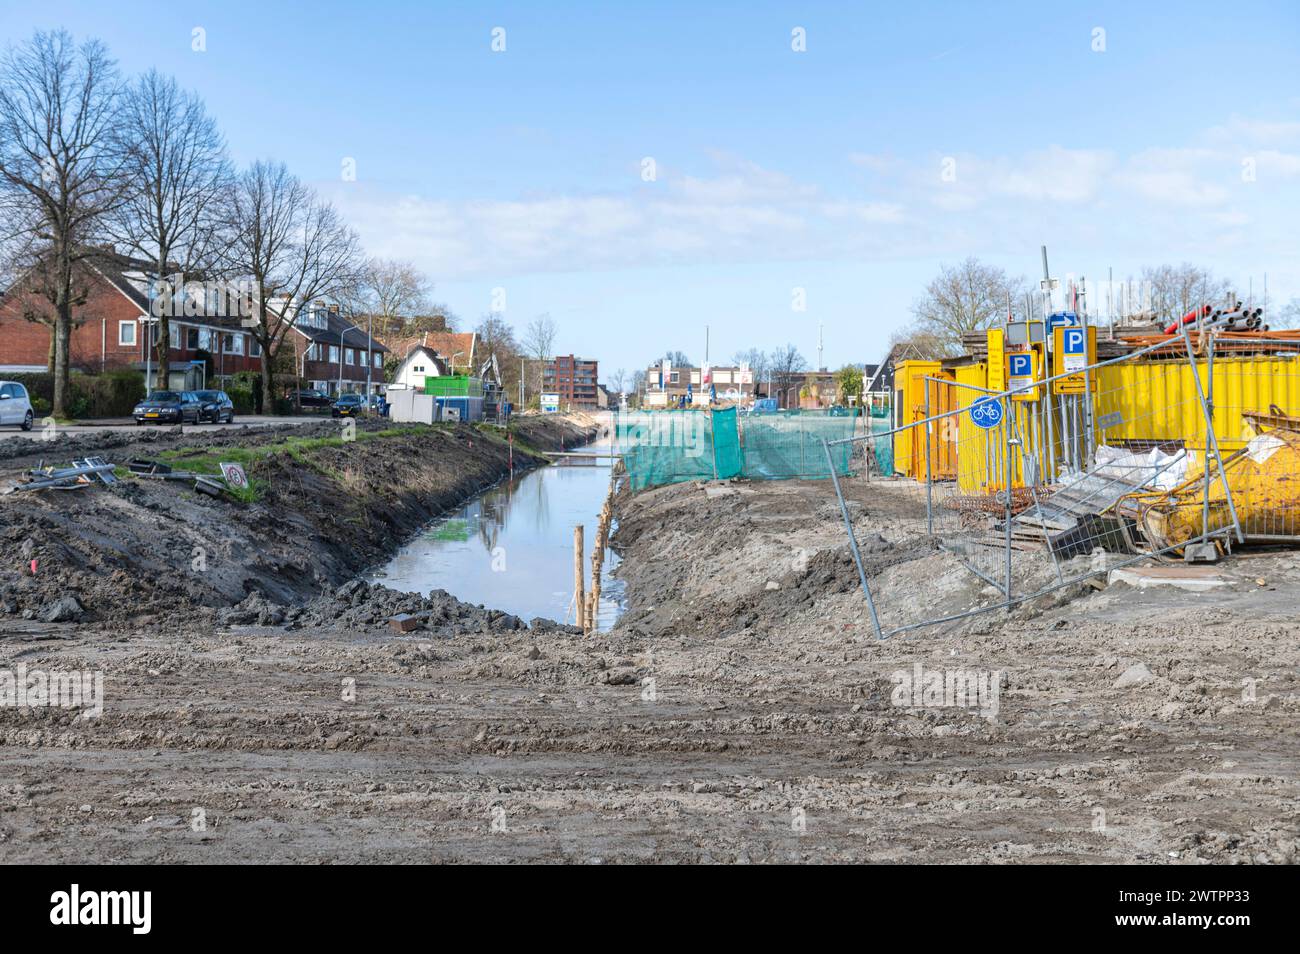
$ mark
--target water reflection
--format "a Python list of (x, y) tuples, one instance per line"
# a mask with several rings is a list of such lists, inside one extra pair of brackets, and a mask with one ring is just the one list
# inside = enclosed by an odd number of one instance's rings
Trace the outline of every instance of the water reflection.
[[(495, 486), (429, 526), (371, 577), (393, 588), (425, 594), (441, 588), (464, 600), (511, 612), (526, 619), (538, 616), (573, 622), (573, 527), (583, 523), (586, 542), (583, 567), (589, 571), (597, 517), (610, 482), (608, 460), (600, 466), (581, 464), (546, 466)], [(610, 575), (619, 558), (607, 549), (602, 576), (602, 596), (597, 625), (602, 629), (611, 627), (621, 610), (623, 586)]]

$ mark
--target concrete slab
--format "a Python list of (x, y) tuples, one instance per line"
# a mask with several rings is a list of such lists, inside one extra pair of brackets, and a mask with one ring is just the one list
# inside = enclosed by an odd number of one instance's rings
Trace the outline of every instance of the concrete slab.
[(1140, 589), (1156, 586), (1168, 586), (1192, 592), (1208, 591), (1232, 583), (1211, 568), (1202, 566), (1158, 566), (1154, 567), (1130, 567), (1113, 570), (1109, 575), (1109, 583), (1123, 582)]

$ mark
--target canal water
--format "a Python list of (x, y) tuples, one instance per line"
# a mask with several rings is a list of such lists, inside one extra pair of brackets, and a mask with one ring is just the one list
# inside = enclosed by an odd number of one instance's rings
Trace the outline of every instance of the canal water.
[[(564, 462), (541, 467), (492, 487), (453, 512), (438, 519), (398, 551), (388, 562), (369, 577), (393, 589), (426, 594), (439, 588), (464, 601), (510, 612), (528, 621), (537, 616), (573, 623), (573, 529), (584, 524), (584, 572), (588, 574), (597, 518), (610, 484), (610, 459), (597, 461)], [(602, 576), (602, 590), (597, 622), (602, 631), (612, 626), (623, 608), (623, 585), (610, 574), (619, 561), (617, 555), (607, 548)], [(576, 449), (581, 452), (608, 451), (610, 444), (600, 442)]]

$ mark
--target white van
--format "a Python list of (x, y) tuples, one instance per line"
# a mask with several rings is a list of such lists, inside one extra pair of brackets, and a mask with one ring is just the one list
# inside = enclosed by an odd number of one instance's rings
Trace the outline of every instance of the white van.
[(24, 385), (14, 382), (0, 381), (0, 425), (16, 425), (26, 432), (32, 429), (34, 416), (28, 393)]

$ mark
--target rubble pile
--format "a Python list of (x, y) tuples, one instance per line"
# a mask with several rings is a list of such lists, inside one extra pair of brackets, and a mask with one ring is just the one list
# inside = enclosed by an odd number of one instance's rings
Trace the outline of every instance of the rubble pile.
[[(432, 633), (447, 637), (480, 633), (504, 633), (529, 629), (528, 623), (511, 614), (462, 601), (443, 590), (435, 590), (427, 596), (393, 590), (385, 586), (355, 579), (298, 607), (280, 606), (256, 591), (238, 604), (219, 612), (219, 622), (224, 625), (284, 626), (292, 630), (322, 627), (344, 630), (388, 629), (400, 632)], [(540, 632), (568, 632), (577, 629), (541, 618), (533, 620), (533, 630)]]

